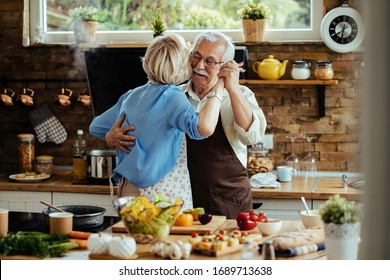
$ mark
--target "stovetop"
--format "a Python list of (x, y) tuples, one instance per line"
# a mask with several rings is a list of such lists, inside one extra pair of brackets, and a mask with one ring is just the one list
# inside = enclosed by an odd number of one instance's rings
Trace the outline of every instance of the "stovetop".
[[(9, 232), (26, 231), (35, 231), (47, 233), (50, 231), (47, 216), (42, 213), (23, 212), (9, 211)], [(104, 216), (103, 224), (99, 226), (91, 227), (87, 228), (83, 228), (82, 231), (89, 232), (99, 232), (104, 230), (116, 223), (121, 219), (118, 217)]]

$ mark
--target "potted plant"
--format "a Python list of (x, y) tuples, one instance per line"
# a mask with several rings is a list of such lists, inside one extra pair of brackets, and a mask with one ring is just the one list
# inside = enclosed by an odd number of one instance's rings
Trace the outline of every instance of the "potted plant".
[(240, 19), (242, 19), (245, 41), (250, 42), (259, 42), (264, 40), (264, 32), (266, 24), (266, 20), (270, 17), (270, 13), (271, 13), (269, 8), (266, 4), (261, 1), (259, 3), (255, 3), (253, 0), (250, 0), (239, 9), (238, 9), (237, 13)]
[(320, 207), (320, 215), (324, 223), (325, 239), (325, 246), (327, 253), (327, 258), (336, 260), (343, 259), (357, 259), (358, 247), (360, 240), (360, 221), (362, 214), (361, 205), (353, 201), (350, 201), (338, 195), (335, 195), (328, 199), (323, 206)]
[(69, 10), (69, 14), (70, 20), (73, 24), (74, 31), (76, 40), (79, 43), (94, 43), (96, 39), (96, 35), (98, 24), (97, 19), (98, 21), (98, 12), (97, 8), (89, 6), (79, 6)]
[(159, 9), (158, 8), (155, 14), (152, 18), (151, 23), (151, 28), (153, 32), (153, 36), (155, 37), (163, 34), (166, 30), (167, 29), (165, 21), (162, 18), (161, 10)]

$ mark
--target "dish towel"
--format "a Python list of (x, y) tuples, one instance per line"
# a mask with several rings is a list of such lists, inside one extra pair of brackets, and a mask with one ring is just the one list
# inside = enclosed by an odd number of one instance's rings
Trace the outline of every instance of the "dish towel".
[[(306, 254), (322, 250), (326, 249), (325, 248), (324, 242), (319, 244), (310, 244), (301, 246), (293, 247), (285, 249), (275, 250), (275, 256), (280, 257), (292, 257)], [(262, 245), (262, 243), (258, 245), (259, 249), (258, 250), (261, 255), (263, 243)]]
[(268, 173), (258, 173), (254, 175), (250, 178), (250, 181), (252, 188), (279, 188), (282, 186), (281, 185), (277, 180), (277, 176), (274, 174), (270, 172), (266, 172)]
[(57, 144), (60, 144), (66, 141), (67, 137), (67, 133), (65, 129), (60, 122), (54, 115), (50, 109), (47, 104), (46, 104), (30, 113), (29, 118), (32, 124), (37, 135), (37, 138), (40, 143), (49, 142), (53, 142)]

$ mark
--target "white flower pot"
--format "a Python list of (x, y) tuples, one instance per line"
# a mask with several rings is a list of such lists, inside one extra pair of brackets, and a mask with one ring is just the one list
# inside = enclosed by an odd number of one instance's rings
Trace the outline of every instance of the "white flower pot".
[(338, 224), (328, 223), (324, 224), (325, 238), (325, 248), (327, 255), (327, 260), (356, 260), (358, 255), (358, 249), (360, 241), (360, 223)]

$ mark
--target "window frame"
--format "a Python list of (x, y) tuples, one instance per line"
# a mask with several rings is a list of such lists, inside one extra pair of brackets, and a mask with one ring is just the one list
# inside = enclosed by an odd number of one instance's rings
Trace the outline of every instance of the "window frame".
[[(75, 42), (73, 31), (53, 32), (47, 32), (46, 27), (46, 0), (29, 0), (30, 12), (29, 18), (30, 24), (30, 39), (31, 45), (42, 44), (74, 44)], [(286, 41), (318, 41), (322, 40), (320, 34), (320, 28), (323, 15), (323, 0), (311, 0), (312, 9), (311, 10), (311, 17), (312, 27), (307, 29), (277, 29), (267, 30), (264, 36), (264, 40), (269, 42)], [(96, 39), (97, 43), (108, 44), (135, 43), (143, 43), (150, 42), (153, 38), (152, 30), (113, 31), (98, 31)], [(197, 34), (205, 30), (169, 30), (166, 32), (175, 32), (183, 36), (186, 41), (193, 41)], [(244, 42), (244, 35), (242, 29), (237, 29), (233, 30), (219, 30), (229, 36), (236, 42)]]

